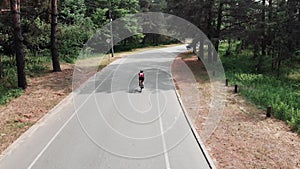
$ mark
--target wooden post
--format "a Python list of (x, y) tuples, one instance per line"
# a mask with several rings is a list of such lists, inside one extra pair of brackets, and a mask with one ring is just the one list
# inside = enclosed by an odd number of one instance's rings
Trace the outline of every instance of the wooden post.
[(238, 93), (238, 85), (235, 85), (234, 88), (234, 93)]
[(266, 117), (271, 117), (272, 111), (272, 107), (270, 106), (268, 106), (267, 109)]

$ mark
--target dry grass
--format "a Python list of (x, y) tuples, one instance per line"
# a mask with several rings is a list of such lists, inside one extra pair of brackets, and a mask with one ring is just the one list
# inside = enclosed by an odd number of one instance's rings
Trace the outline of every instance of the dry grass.
[[(250, 103), (245, 99), (237, 94), (234, 94), (232, 87), (228, 87), (225, 107), (222, 118), (217, 128), (205, 143), (206, 147), (214, 160), (215, 160), (217, 168), (227, 169), (238, 168), (267, 168), (271, 169), (276, 168), (292, 169), (296, 168), (300, 168), (300, 137), (295, 133), (282, 121), (271, 118), (266, 118), (264, 110), (260, 110), (254, 105)], [(188, 57), (183, 59), (193, 72), (197, 81), (199, 90), (201, 91), (200, 109), (198, 111), (198, 117), (195, 125), (200, 136), (201, 136), (203, 126), (209, 110), (209, 106), (211, 98), (210, 87), (209, 81), (205, 80), (207, 77), (205, 69), (202, 64), (198, 61), (196, 56)], [(182, 88), (181, 84), (177, 82), (177, 88)], [(189, 101), (183, 103), (189, 108)], [(180, 69), (180, 67), (173, 67), (173, 69)], [(181, 95), (183, 98), (188, 96)]]

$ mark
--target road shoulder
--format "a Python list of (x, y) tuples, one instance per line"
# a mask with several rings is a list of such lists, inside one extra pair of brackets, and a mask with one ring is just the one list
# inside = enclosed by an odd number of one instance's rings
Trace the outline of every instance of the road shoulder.
[[(291, 132), (291, 130), (284, 122), (271, 118), (266, 119), (264, 111), (259, 109), (244, 98), (238, 95), (233, 93), (233, 89), (231, 85), (227, 89), (227, 96), (223, 116), (217, 128), (211, 136), (204, 143), (209, 153), (213, 159), (217, 168), (300, 168), (300, 137), (295, 133)], [(196, 56), (190, 57), (184, 57), (181, 54), (174, 62), (172, 68), (172, 72), (178, 90), (184, 105), (188, 112), (194, 107), (193, 102), (194, 98), (187, 92), (186, 85), (184, 81), (176, 79), (176, 70), (182, 70), (176, 63), (180, 60), (185, 62), (194, 73), (197, 84), (198, 82), (197, 88), (200, 90), (201, 98), (198, 103), (200, 105), (198, 111), (192, 113), (191, 116), (196, 117), (195, 127), (199, 135), (201, 136), (203, 125), (205, 125), (206, 118), (209, 112), (211, 99), (210, 82), (205, 78), (206, 71), (202, 64), (198, 61)]]

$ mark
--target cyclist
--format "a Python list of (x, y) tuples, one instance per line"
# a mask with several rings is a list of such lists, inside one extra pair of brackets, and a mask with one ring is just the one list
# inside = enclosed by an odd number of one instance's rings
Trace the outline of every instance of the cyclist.
[(141, 71), (138, 73), (139, 80), (139, 84), (142, 90), (143, 87), (144, 89), (144, 75), (143, 70), (139, 70)]

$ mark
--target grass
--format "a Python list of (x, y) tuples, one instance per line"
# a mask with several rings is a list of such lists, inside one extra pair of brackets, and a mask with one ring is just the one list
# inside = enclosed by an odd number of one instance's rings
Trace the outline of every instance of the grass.
[[(4, 105), (8, 103), (13, 99), (18, 97), (21, 96), (24, 91), (23, 90), (18, 88), (17, 85), (17, 74), (16, 69), (15, 60), (8, 57), (3, 57), (2, 63), (4, 68), (3, 71), (3, 77), (0, 81), (0, 105)], [(26, 60), (26, 72), (27, 76), (31, 77), (40, 76), (44, 74), (49, 71), (49, 68), (45, 65), (49, 62), (49, 58), (45, 57), (27, 57)]]
[(272, 106), (274, 116), (288, 123), (292, 128), (300, 134), (300, 72), (291, 69), (287, 70), (292, 73), (287, 76), (282, 76), (279, 78), (277, 78), (273, 75), (269, 73), (261, 74), (257, 74), (255, 71), (255, 62), (251, 57), (250, 51), (245, 51), (238, 55), (225, 56), (224, 52), (226, 49), (226, 44), (220, 46), (220, 49), (219, 53), (225, 69), (226, 76), (229, 80), (230, 84), (234, 85), (235, 84), (239, 85), (241, 94), (260, 107), (264, 109), (268, 106)]
[(23, 128), (27, 126), (31, 126), (34, 124), (31, 122), (17, 122), (11, 126), (14, 128)]
[(18, 89), (8, 89), (1, 87), (0, 92), (0, 105), (2, 105), (6, 104), (13, 99), (22, 95), (23, 91), (24, 90)]

